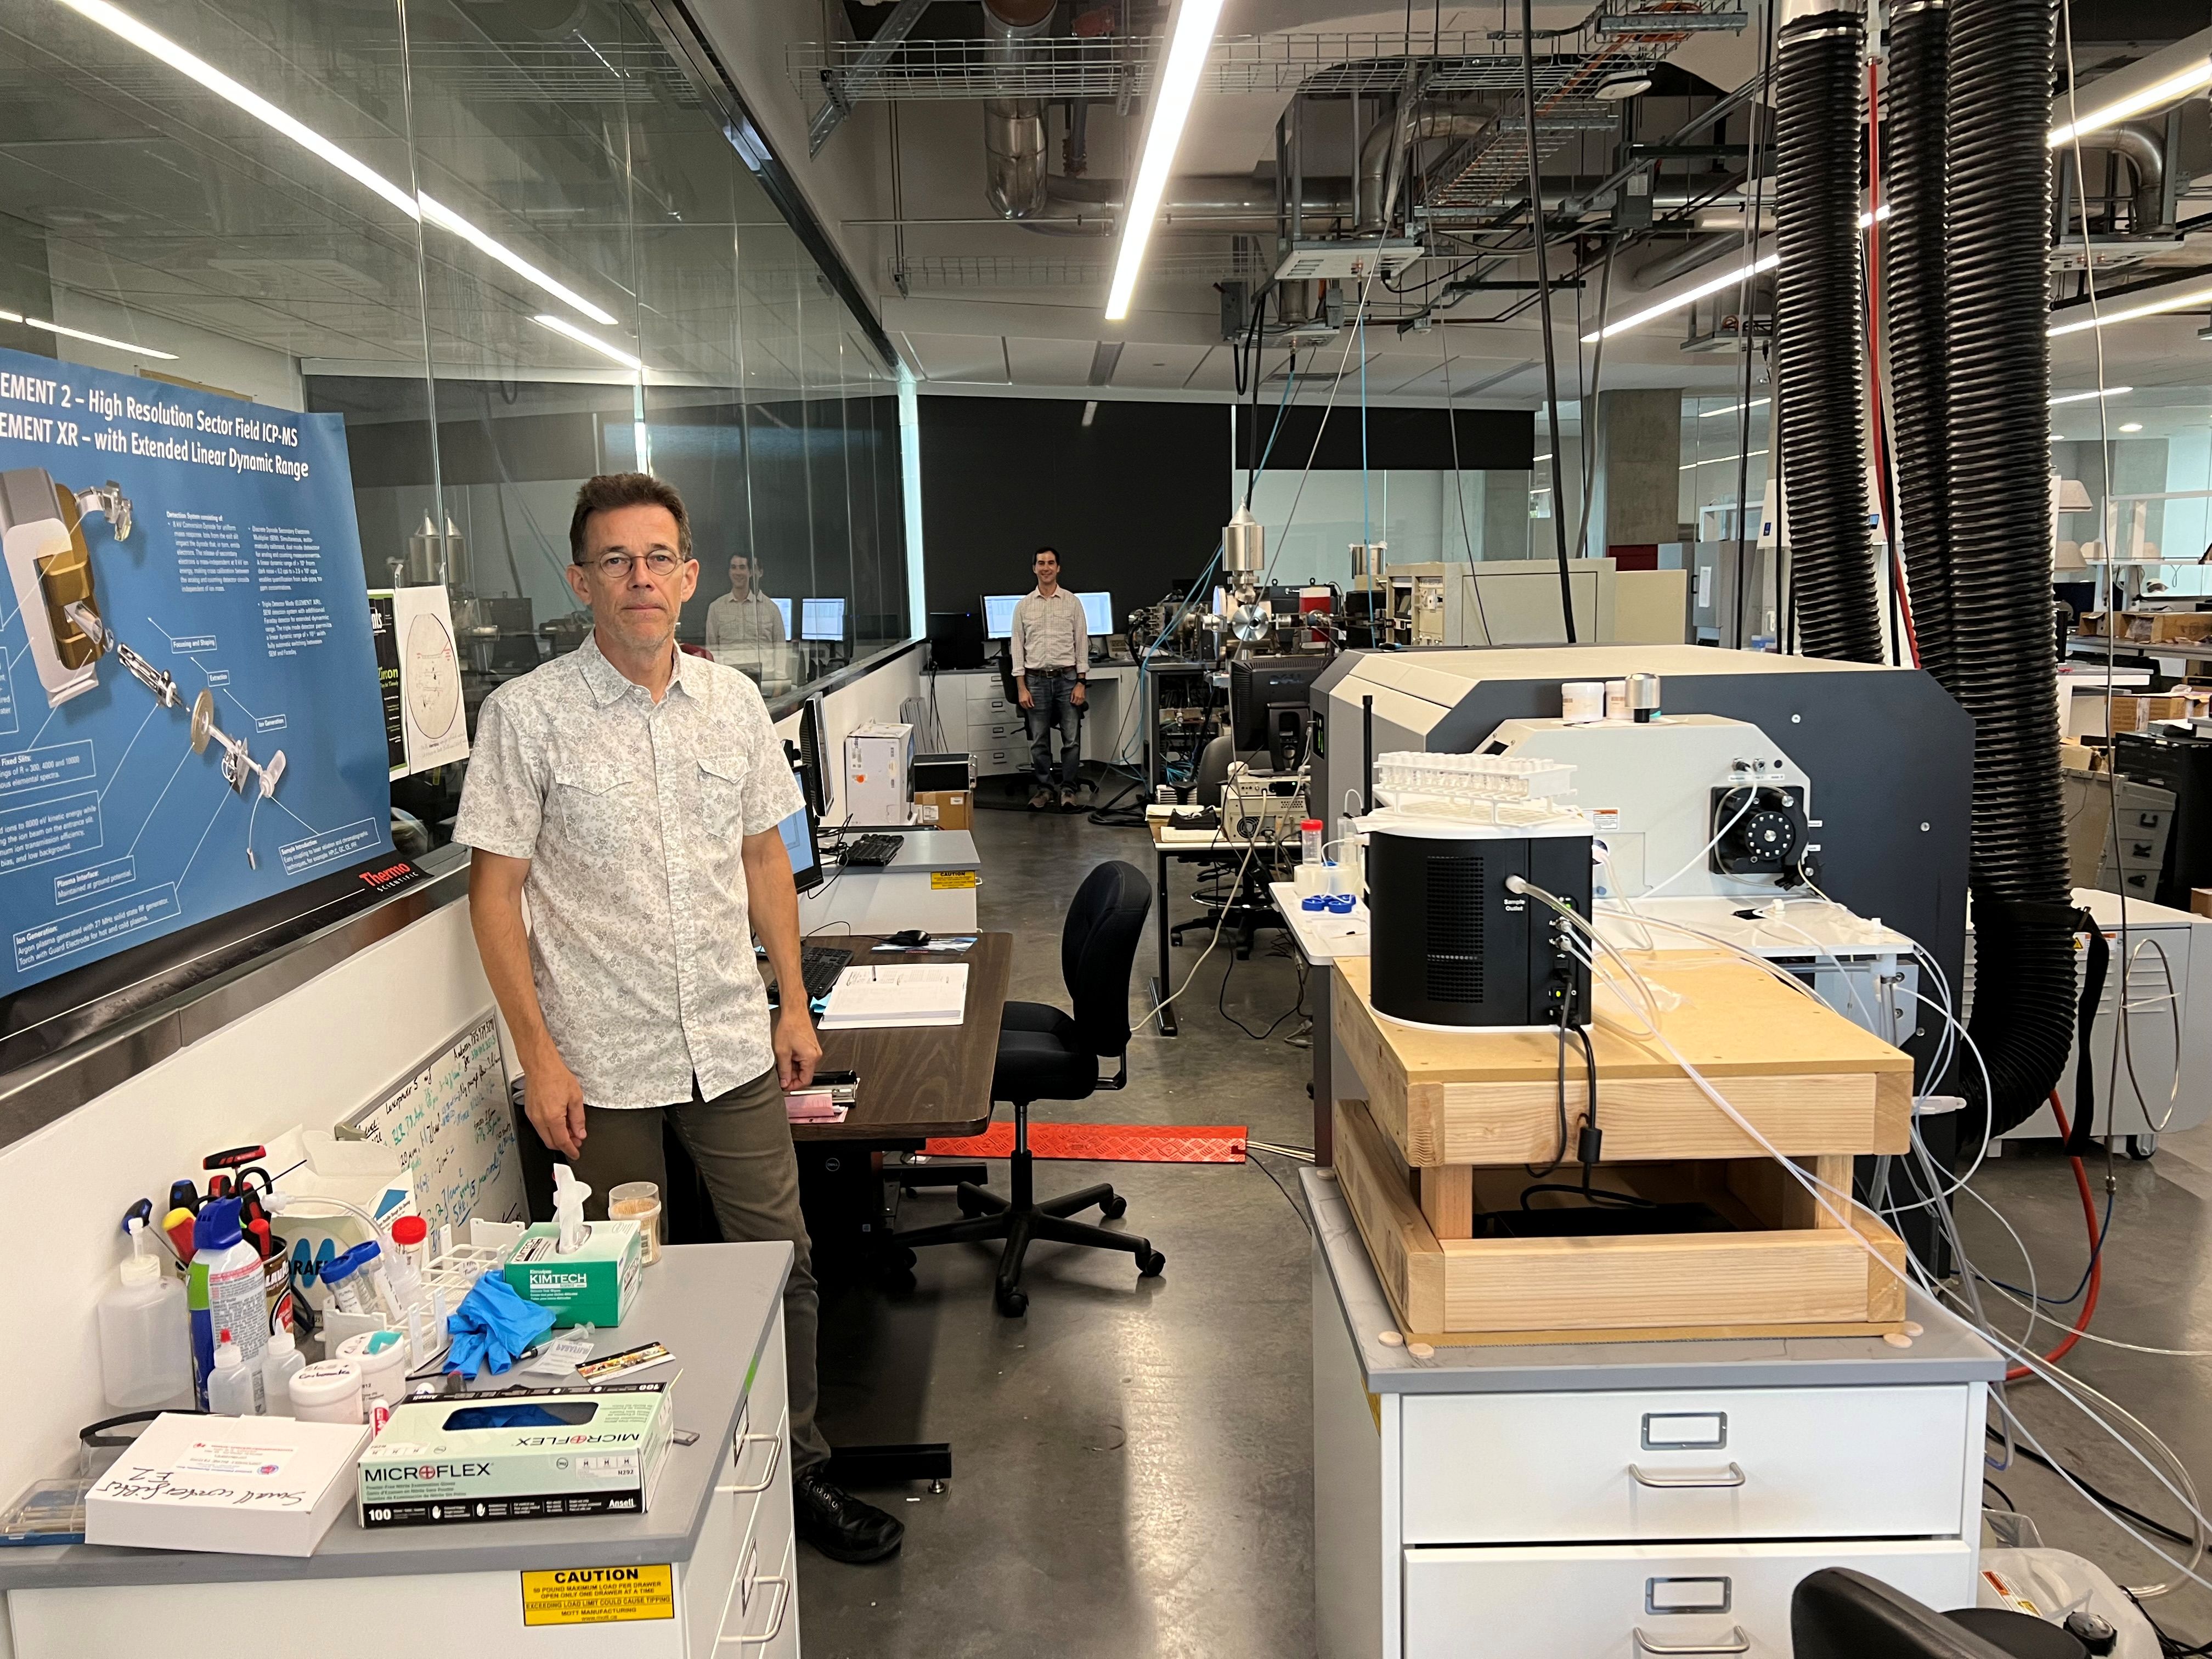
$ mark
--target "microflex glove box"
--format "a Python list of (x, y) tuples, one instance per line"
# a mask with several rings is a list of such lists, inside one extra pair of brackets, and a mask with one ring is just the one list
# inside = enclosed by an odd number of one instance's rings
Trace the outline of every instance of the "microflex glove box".
[(645, 1512), (673, 1436), (672, 1382), (542, 1389), (404, 1401), (358, 1462), (358, 1512), (363, 1529)]

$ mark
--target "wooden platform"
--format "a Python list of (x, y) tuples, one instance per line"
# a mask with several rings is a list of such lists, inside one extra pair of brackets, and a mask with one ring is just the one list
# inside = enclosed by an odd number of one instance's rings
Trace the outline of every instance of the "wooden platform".
[[(1407, 1338), (1441, 1345), (1684, 1340), (1752, 1336), (1874, 1335), (1901, 1329), (1905, 1310), (1903, 1241), (1862, 1210), (1845, 1229), (1772, 1161), (1762, 1158), (1605, 1170), (1607, 1185), (1662, 1200), (1697, 1197), (1741, 1230), (1651, 1236), (1503, 1239), (1439, 1238), (1413, 1194), (1416, 1177), (1362, 1101), (1337, 1102), (1335, 1164), (1341, 1189)], [(1470, 1207), (1505, 1208), (1530, 1178), (1518, 1170), (1474, 1171)], [(1826, 1160), (1823, 1178), (1849, 1180), (1849, 1158)], [(1571, 1164), (1558, 1178), (1579, 1178)]]
[[(1794, 1157), (1907, 1152), (1913, 1064), (1904, 1053), (1752, 966), (1716, 952), (1628, 953), (1648, 978), (1683, 999), (1662, 1018), (1667, 1036), (1780, 1152)], [(1337, 1033), (1369, 1092), (1373, 1118), (1408, 1166), (1546, 1164), (1558, 1155), (1559, 1040), (1552, 1031), (1437, 1032), (1379, 1017), (1369, 1001), (1369, 962), (1349, 957), (1334, 964), (1334, 1019)], [(1596, 1058), (1606, 1162), (1761, 1158), (1759, 1146), (1713, 1103), (1656, 1043), (1637, 1037), (1610, 994), (1602, 995), (1591, 1035)], [(1586, 1109), (1583, 1064), (1571, 1047), (1566, 1070), (1567, 1113), (1571, 1124)]]

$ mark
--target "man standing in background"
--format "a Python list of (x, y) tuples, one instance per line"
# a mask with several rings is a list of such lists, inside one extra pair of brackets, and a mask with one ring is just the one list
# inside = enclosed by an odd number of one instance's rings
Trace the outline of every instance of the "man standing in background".
[[(1031, 810), (1077, 806), (1080, 768), (1080, 714), (1086, 703), (1085, 675), (1089, 657), (1087, 624), (1081, 600), (1060, 585), (1060, 563), (1055, 550), (1042, 546), (1032, 556), (1036, 587), (1015, 605), (1010, 644), (1012, 678), (1031, 742), (1033, 787), (1029, 804)], [(1056, 725), (1060, 738), (1056, 797), (1050, 735)]]
[(750, 653), (757, 660), (773, 647), (785, 644), (786, 634), (781, 617), (773, 600), (758, 590), (759, 568), (754, 556), (738, 551), (728, 560), (729, 592), (708, 604), (705, 628), (705, 646), (718, 660), (728, 661)]

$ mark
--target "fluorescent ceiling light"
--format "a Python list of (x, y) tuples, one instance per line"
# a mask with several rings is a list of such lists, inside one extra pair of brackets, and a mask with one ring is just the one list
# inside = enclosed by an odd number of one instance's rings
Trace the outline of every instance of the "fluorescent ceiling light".
[(9, 311), (0, 311), (0, 321), (12, 323), (109, 348), (162, 361), (178, 361), (176, 355), (70, 327), (46, 319), (21, 315)]
[(1098, 404), (1097, 400), (1086, 400), (1082, 414), (1080, 424), (1085, 428), (1088, 428), (1092, 425)]
[(2209, 56), (2179, 71), (2098, 108), (2069, 124), (2051, 128), (2047, 136), (2047, 145), (2052, 149), (2070, 143), (2074, 138), (2118, 125), (2134, 115), (2174, 104), (2198, 90), (2212, 85), (2212, 56)]
[(1553, 453), (1547, 453), (1543, 454), (1534, 455), (1532, 459), (1532, 464), (1540, 464), (1549, 462), (1553, 459)]
[(2078, 320), (2050, 325), (2047, 334), (2053, 337), (2175, 311), (2212, 306), (2212, 285), (2177, 286), (2158, 297), (2124, 309), (2083, 316)]
[(1698, 300), (1735, 285), (1752, 276), (1774, 268), (1779, 264), (1779, 253), (1770, 253), (1746, 266), (1741, 266), (1581, 337), (1584, 344), (1636, 329), (1644, 324), (1686, 307)]
[(2133, 388), (2128, 385), (2059, 395), (2051, 397), (2047, 400), (2050, 406), (2054, 406), (2118, 396), (2131, 392)]
[(1165, 58), (1154, 88), (1139, 164), (1125, 219), (1104, 317), (1109, 320), (1124, 320), (1127, 315), (1136, 281), (1183, 129), (1212, 43), (1224, 0), (1176, 0), (1168, 23), (1169, 41)]
[(586, 332), (565, 319), (541, 313), (532, 319), (536, 323), (589, 348), (635, 372), (641, 373), (644, 366), (638, 358), (614, 345)]
[(578, 295), (458, 214), (428, 196), (410, 193), (344, 149), (106, 0), (60, 0), (63, 4), (181, 73), (290, 139), (365, 186), (411, 219), (428, 222), (457, 235), (557, 300), (603, 325), (614, 325), (617, 319)]
[(2142, 423), (2139, 422), (2129, 422), (2122, 424), (2118, 428), (2124, 434), (2139, 433), (2143, 429)]
[[(1739, 457), (1734, 453), (1695, 462), (1680, 466), (1677, 471), (1686, 471), (1698, 469), (1705, 465), (1737, 460)], [(1744, 459), (1765, 456), (1769, 453), (1765, 448), (1744, 452)]]
[(457, 235), (551, 295), (603, 326), (617, 326), (617, 319), (577, 294), (428, 195), (417, 192), (423, 219)]
[(1712, 418), (1737, 413), (1741, 411), (1762, 407), (1771, 402), (1768, 398), (1760, 398), (1745, 404), (1735, 404), (1723, 409), (1700, 412), (1698, 418)]

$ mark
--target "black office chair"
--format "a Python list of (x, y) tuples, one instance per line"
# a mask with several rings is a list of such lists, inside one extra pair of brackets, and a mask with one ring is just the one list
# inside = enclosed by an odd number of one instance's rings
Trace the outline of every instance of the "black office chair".
[[(1130, 1251), (1142, 1277), (1158, 1276), (1166, 1260), (1146, 1238), (1072, 1220), (1074, 1214), (1096, 1205), (1108, 1220), (1124, 1214), (1127, 1202), (1103, 1183), (1037, 1203), (1032, 1194), (1032, 1158), (1027, 1146), (1028, 1108), (1036, 1099), (1074, 1100), (1125, 1085), (1130, 1024), (1128, 1002), (1132, 963), (1152, 897), (1149, 885), (1135, 866), (1109, 860), (1090, 872), (1072, 902), (1062, 930), (1062, 971), (1074, 1012), (1042, 1003), (1011, 1001), (1004, 1006), (991, 1097), (1014, 1104), (1016, 1132), (1008, 1198), (964, 1182), (955, 1191), (965, 1220), (894, 1234), (893, 1243), (908, 1249), (943, 1243), (1004, 1240), (995, 1291), (996, 1305), (1006, 1316), (1020, 1316), (1029, 1304), (1020, 1280), (1024, 1255), (1032, 1239)], [(1121, 1060), (1115, 1076), (1101, 1079), (1098, 1061), (1108, 1056)]]
[(1795, 1659), (2089, 1659), (2091, 1649), (2067, 1630), (2010, 1610), (1975, 1608), (1941, 1613), (1856, 1571), (1832, 1567), (1812, 1573), (1796, 1586), (1791, 1603), (1791, 1632)]

